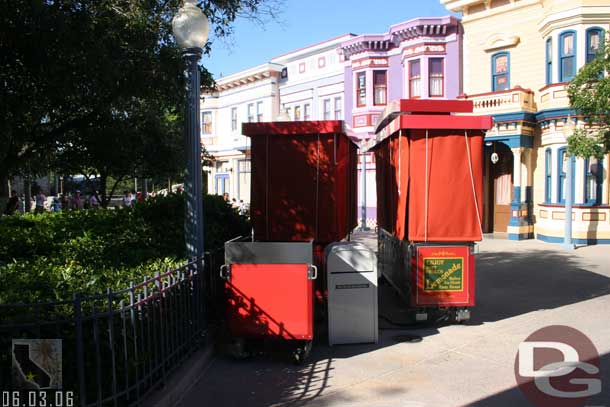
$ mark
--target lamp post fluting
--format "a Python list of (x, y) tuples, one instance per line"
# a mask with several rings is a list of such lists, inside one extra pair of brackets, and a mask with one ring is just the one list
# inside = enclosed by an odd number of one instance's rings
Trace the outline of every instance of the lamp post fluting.
[(201, 158), (202, 154), (200, 135), (200, 79), (199, 62), (208, 37), (209, 29), (208, 19), (197, 6), (195, 0), (184, 0), (183, 4), (178, 13), (172, 20), (173, 33), (177, 43), (182, 48), (185, 61), (186, 100), (185, 117), (185, 144), (187, 161), (184, 188), (186, 205), (185, 228), (185, 237), (188, 258), (192, 260), (204, 255), (202, 170)]

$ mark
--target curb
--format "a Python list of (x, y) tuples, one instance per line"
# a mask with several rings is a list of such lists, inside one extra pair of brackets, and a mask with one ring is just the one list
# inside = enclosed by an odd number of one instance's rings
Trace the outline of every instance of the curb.
[(171, 377), (164, 386), (155, 391), (147, 400), (144, 400), (143, 405), (153, 407), (173, 407), (177, 405), (189, 391), (193, 388), (200, 378), (210, 365), (213, 359), (213, 346), (209, 344), (206, 348), (196, 352), (181, 366), (175, 370)]

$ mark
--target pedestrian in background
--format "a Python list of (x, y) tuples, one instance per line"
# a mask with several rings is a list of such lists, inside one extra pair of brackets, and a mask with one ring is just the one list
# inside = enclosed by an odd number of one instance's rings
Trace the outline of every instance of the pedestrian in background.
[(61, 202), (59, 197), (54, 197), (53, 200), (52, 205), (51, 207), (53, 212), (60, 212), (62, 208)]
[(79, 190), (76, 190), (74, 195), (72, 199), (71, 206), (73, 210), (82, 210), (84, 207), (84, 201)]
[(93, 191), (95, 192), (91, 194), (89, 201), (89, 207), (92, 209), (99, 209), (100, 205), (100, 203), (98, 197), (98, 191)]
[(46, 196), (43, 194), (41, 189), (39, 189), (38, 192), (35, 197), (35, 213), (40, 213), (45, 212), (45, 208), (44, 205), (46, 200)]
[(20, 204), (20, 200), (16, 191), (13, 190), (5, 208), (4, 214), (9, 215), (13, 215), (19, 208)]
[(127, 190), (123, 190), (124, 194), (122, 198), (122, 206), (125, 207), (131, 207), (132, 205), (132, 198), (131, 193)]

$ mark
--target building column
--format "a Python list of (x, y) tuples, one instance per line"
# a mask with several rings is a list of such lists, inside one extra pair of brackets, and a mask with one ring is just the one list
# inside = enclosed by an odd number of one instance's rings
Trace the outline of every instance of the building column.
[(513, 153), (514, 166), (513, 173), (513, 199), (511, 203), (511, 218), (508, 227), (508, 236), (510, 240), (523, 240), (533, 238), (532, 209), (532, 148), (517, 147), (511, 149)]

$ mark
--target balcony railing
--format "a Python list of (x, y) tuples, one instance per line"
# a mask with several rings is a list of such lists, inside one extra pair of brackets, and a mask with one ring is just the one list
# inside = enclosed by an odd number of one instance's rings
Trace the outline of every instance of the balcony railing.
[(544, 87), (539, 90), (539, 106), (540, 110), (545, 110), (559, 108), (564, 108), (569, 106), (569, 101), (567, 89), (569, 82), (561, 82), (548, 85)]
[(534, 100), (534, 92), (528, 89), (524, 89), (518, 86), (514, 88), (502, 91), (484, 93), (480, 94), (466, 95), (460, 95), (457, 99), (472, 100), (474, 108), (473, 113), (478, 114), (495, 114), (524, 111), (529, 112), (536, 112), (536, 106)]

